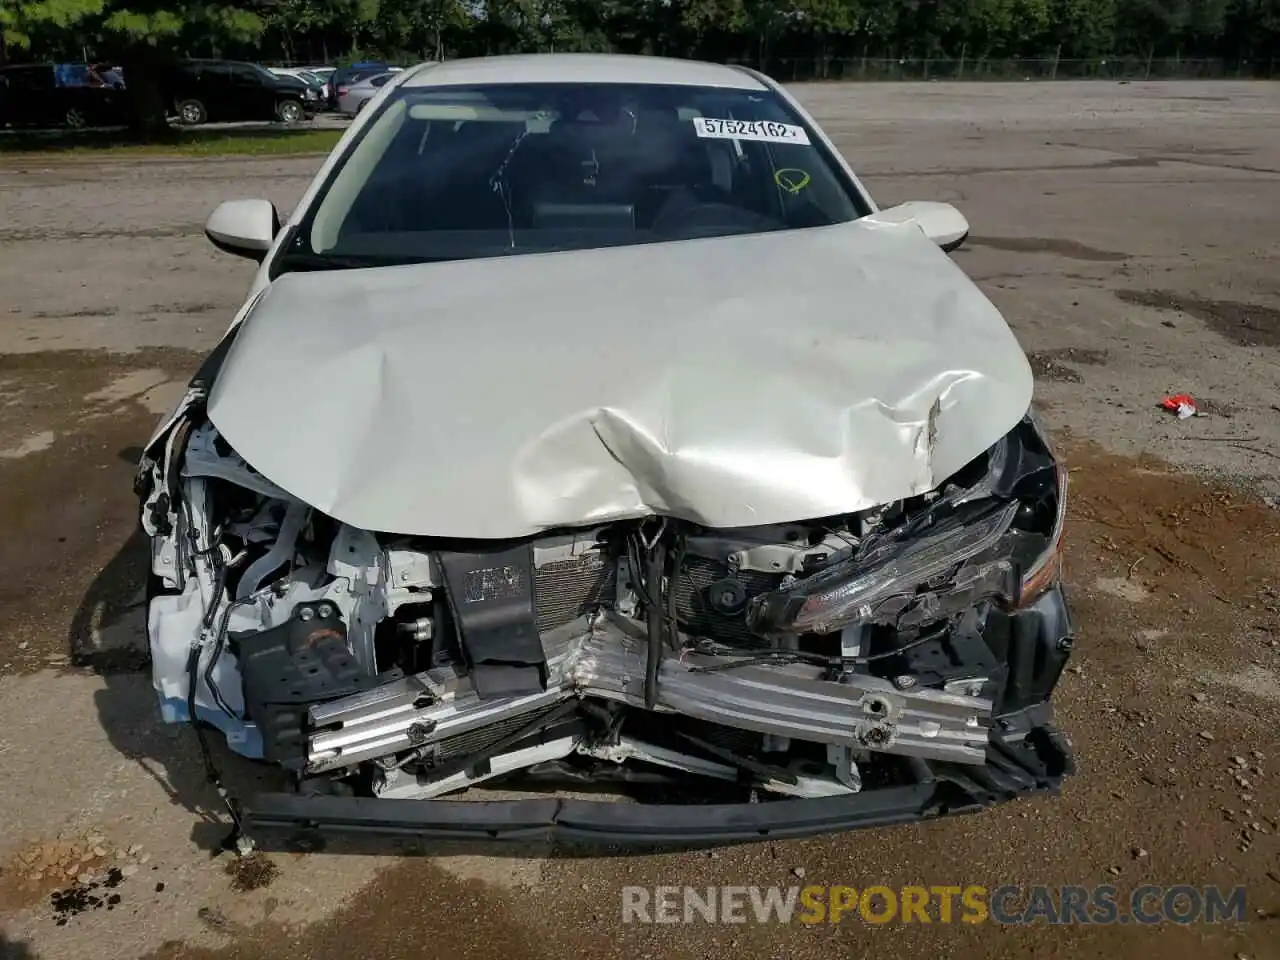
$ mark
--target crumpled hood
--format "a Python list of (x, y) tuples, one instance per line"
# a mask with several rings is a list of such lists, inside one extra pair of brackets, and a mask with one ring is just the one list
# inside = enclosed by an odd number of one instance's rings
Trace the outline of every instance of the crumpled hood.
[(498, 538), (653, 514), (680, 517), (712, 527), (743, 526), (838, 515), (929, 491), (1000, 438), (1025, 414), (1032, 396), (1032, 372), (1014, 336), (992, 304), (918, 228), (858, 222), (825, 228), (595, 250), (376, 269), (286, 274), (274, 282), (240, 329), (210, 394), (209, 418), (241, 456), (278, 486), (340, 521), (365, 529), (420, 535)]

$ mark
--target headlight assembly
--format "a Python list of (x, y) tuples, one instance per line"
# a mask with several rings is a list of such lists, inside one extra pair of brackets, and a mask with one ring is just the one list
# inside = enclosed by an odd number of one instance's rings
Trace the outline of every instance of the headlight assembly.
[(985, 472), (965, 487), (949, 481), (923, 501), (913, 516), (899, 527), (866, 538), (852, 557), (782, 590), (756, 597), (748, 611), (748, 622), (757, 633), (829, 633), (858, 622), (910, 628), (960, 612), (983, 600), (994, 600), (1009, 608), (1028, 604), (1052, 586), (1059, 576), (1061, 542), (1065, 505), (1066, 471), (1055, 457), (1038, 422), (1030, 415), (985, 454)]

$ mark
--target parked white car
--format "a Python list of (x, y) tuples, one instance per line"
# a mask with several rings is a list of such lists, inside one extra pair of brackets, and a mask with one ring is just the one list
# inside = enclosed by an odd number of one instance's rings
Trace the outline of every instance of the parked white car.
[[(969, 224), (951, 205), (923, 201), (880, 210), (821, 128), (781, 86), (750, 69), (634, 56), (537, 55), (447, 62), (406, 70), (360, 113), (284, 224), (269, 200), (229, 200), (211, 214), (205, 232), (217, 247), (261, 264), (247, 299), (178, 406), (147, 443), (136, 483), (152, 551), (148, 625), (155, 686), (164, 720), (216, 726), (233, 750), (283, 767), (292, 787), (231, 805), (249, 832), (298, 827), (500, 839), (551, 835), (640, 844), (754, 840), (926, 818), (1056, 788), (1073, 765), (1048, 703), (1073, 646), (1059, 563), (1067, 476), (1033, 414), (1031, 368), (1003, 317), (946, 253), (964, 241)], [(598, 803), (555, 796), (480, 804), (440, 799), (499, 776), (508, 790), (539, 780), (653, 783), (697, 798), (689, 803)]]
[(312, 71), (301, 68), (273, 68), (268, 68), (270, 72), (278, 76), (287, 76), (296, 78), (312, 86), (318, 91), (321, 102), (327, 103), (330, 97), (330, 88), (326, 78)]

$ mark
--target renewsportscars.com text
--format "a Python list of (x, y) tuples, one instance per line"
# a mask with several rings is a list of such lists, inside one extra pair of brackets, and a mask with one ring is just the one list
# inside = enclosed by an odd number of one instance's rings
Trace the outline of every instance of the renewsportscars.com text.
[(623, 923), (771, 923), (832, 924), (844, 922), (887, 923), (963, 923), (1103, 925), (1107, 924), (1212, 923), (1244, 920), (1246, 913), (1245, 888), (1141, 885), (1123, 893), (1114, 886), (1031, 886), (1003, 885), (992, 888), (979, 885), (904, 886), (897, 889), (879, 885), (860, 888), (849, 886), (818, 886), (622, 887), (621, 916)]

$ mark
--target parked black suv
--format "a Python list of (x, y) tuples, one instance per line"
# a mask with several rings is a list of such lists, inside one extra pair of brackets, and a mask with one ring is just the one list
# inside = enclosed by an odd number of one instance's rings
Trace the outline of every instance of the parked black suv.
[(117, 72), (105, 67), (91, 67), (87, 64), (44, 64), (0, 66), (0, 127), (66, 127), (74, 129), (95, 126), (110, 126), (124, 123), (127, 115), (127, 104), (123, 81)]
[(167, 107), (175, 113), (182, 124), (192, 125), (212, 121), (276, 120), (293, 123), (312, 116), (321, 106), (318, 91), (298, 78), (275, 75), (261, 65), (241, 61), (191, 59), (178, 62), (167, 71), (165, 95)]

